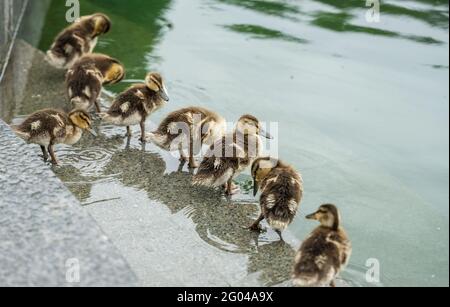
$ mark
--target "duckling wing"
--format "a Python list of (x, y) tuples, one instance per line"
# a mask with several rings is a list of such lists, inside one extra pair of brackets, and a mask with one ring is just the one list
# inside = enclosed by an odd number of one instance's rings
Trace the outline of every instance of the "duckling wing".
[(321, 228), (315, 231), (302, 245), (296, 257), (295, 262), (293, 279), (296, 286), (308, 287), (329, 285), (334, 279), (341, 269), (340, 252), (338, 246), (329, 240), (329, 233)]
[(17, 127), (16, 132), (19, 136), (30, 142), (36, 142), (42, 145), (47, 145), (51, 139), (60, 138), (64, 138), (68, 121), (67, 116), (62, 112), (54, 110), (42, 110), (44, 111), (39, 111), (29, 116), (21, 125)]
[(215, 187), (219, 187), (224, 185), (233, 177), (238, 166), (238, 160), (230, 158), (229, 159), (210, 157), (204, 159), (201, 164), (197, 173), (193, 179), (193, 184), (197, 185)]
[(195, 132), (194, 123), (188, 109), (183, 109), (171, 113), (161, 122), (156, 131), (148, 134), (148, 137), (151, 142), (162, 148), (166, 150), (180, 150), (180, 144), (183, 149), (187, 149), (190, 141), (189, 137), (191, 133)]
[(194, 122), (191, 114), (184, 110), (180, 110), (172, 113), (163, 120), (157, 130), (157, 133), (161, 135), (165, 135), (169, 144), (173, 142), (176, 139), (183, 135), (185, 136), (185, 140), (189, 140), (189, 134), (194, 133), (196, 128), (194, 126)]
[(193, 182), (196, 185), (219, 187), (227, 183), (229, 179), (233, 178), (239, 167), (240, 155), (242, 155), (242, 149), (233, 142), (229, 143), (226, 137), (214, 144), (209, 150), (202, 162), (197, 173), (194, 177)]
[(274, 170), (271, 175), (266, 178), (262, 185), (262, 192), (260, 200), (261, 208), (266, 220), (273, 229), (283, 231), (291, 224), (297, 213), (302, 196), (302, 189), (300, 180), (291, 174), (284, 171), (278, 171)]
[[(129, 125), (137, 124), (139, 123), (145, 111), (144, 108), (142, 95), (140, 95), (140, 88), (137, 86), (133, 86), (122, 93), (116, 98), (103, 120), (119, 124), (124, 122), (128, 119), (129, 120), (133, 117), (138, 117)], [(139, 116), (135, 116), (137, 112)]]
[(62, 68), (67, 65), (67, 66), (74, 62), (77, 58), (81, 56), (87, 44), (85, 39), (83, 39), (83, 35), (81, 35), (72, 29), (71, 28), (65, 30), (58, 35), (54, 43), (48, 53), (52, 56), (49, 59), (52, 65), (58, 68)]
[(81, 98), (87, 101), (92, 104), (97, 100), (102, 88), (101, 77), (95, 67), (76, 67), (76, 68), (69, 70), (66, 76), (66, 87), (68, 94), (70, 100), (77, 98)]

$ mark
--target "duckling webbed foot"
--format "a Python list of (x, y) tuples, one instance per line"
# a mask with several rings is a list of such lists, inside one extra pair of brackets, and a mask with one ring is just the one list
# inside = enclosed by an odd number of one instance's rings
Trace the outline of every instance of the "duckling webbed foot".
[(248, 230), (256, 232), (261, 232), (263, 230), (260, 224), (261, 222), (264, 218), (265, 217), (261, 214), (258, 218), (253, 224), (246, 228), (248, 229)]
[(191, 169), (195, 169), (199, 167), (200, 166), (198, 162), (194, 161), (196, 160), (192, 158), (190, 158), (189, 163), (189, 168)]
[(180, 157), (180, 161), (179, 159), (180, 163), (178, 168), (178, 172), (182, 172), (186, 163), (186, 160), (181, 158)]
[(262, 232), (263, 230), (263, 229), (259, 223), (257, 224), (253, 224), (250, 226), (245, 228), (253, 232)]
[(48, 154), (47, 150), (46, 150), (45, 146), (40, 146), (43, 154), (43, 158), (44, 162), (47, 162), (49, 157)]
[(52, 164), (57, 165), (59, 165), (59, 163), (54, 152), (53, 146), (52, 144), (48, 146), (48, 151), (50, 155), (52, 160)]
[(274, 231), (278, 234), (281, 242), (285, 242), (281, 231), (279, 230)]
[(240, 187), (237, 185), (233, 183), (235, 182), (229, 181), (228, 183), (223, 186), (223, 187), (225, 191), (226, 196), (228, 196), (230, 197), (239, 193), (240, 191)]

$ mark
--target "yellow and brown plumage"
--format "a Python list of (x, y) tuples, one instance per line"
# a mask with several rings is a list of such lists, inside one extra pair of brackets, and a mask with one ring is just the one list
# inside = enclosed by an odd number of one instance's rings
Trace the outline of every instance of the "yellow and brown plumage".
[(103, 86), (119, 82), (125, 77), (125, 70), (122, 64), (117, 60), (106, 55), (100, 54), (90, 54), (84, 56), (75, 63), (68, 71), (66, 77), (66, 89), (68, 98), (73, 108), (83, 109), (87, 111), (95, 105), (97, 112), (100, 112), (100, 107), (98, 101)]
[(107, 113), (102, 115), (104, 122), (119, 126), (127, 127), (128, 136), (131, 136), (130, 126), (136, 125), (140, 125), (141, 129), (141, 141), (145, 142), (145, 122), (151, 114), (157, 111), (169, 101), (168, 93), (163, 79), (161, 75), (157, 73), (149, 73), (146, 78), (145, 83), (141, 84), (135, 84), (117, 97)]
[(46, 60), (53, 66), (57, 68), (69, 68), (80, 58), (84, 55), (93, 52), (99, 36), (108, 32), (111, 27), (111, 22), (108, 16), (99, 13), (88, 16), (84, 16), (61, 32), (56, 38), (47, 54)]
[(260, 202), (261, 212), (260, 216), (250, 228), (252, 230), (259, 230), (259, 225), (261, 221), (265, 219), (272, 229), (276, 231), (282, 240), (282, 233), (292, 222), (296, 215), (303, 196), (303, 181), (301, 175), (290, 166), (283, 163), (282, 161), (268, 157), (257, 159), (252, 166), (252, 176), (254, 180), (254, 194), (255, 197), (259, 189), (261, 191)]
[(315, 229), (303, 243), (298, 252), (295, 259), (293, 278), (294, 285), (301, 287), (335, 286), (334, 280), (348, 264), (352, 251), (351, 243), (345, 231), (340, 225), (341, 221), (340, 215), (336, 206), (329, 204), (321, 206), (317, 212), (307, 216), (307, 219), (311, 219), (319, 221), (321, 225)]
[(196, 185), (210, 187), (224, 187), (228, 195), (233, 194), (233, 180), (243, 171), (251, 165), (260, 156), (262, 147), (262, 141), (260, 135), (270, 139), (272, 137), (262, 129), (260, 122), (254, 116), (248, 115), (244, 115), (239, 119), (234, 132), (223, 137), (215, 142), (210, 148), (202, 162), (197, 173), (193, 179), (193, 184)]
[(67, 114), (65, 112), (53, 109), (45, 109), (34, 113), (27, 118), (23, 123), (18, 126), (13, 128), (16, 134), (27, 142), (40, 145), (44, 156), (44, 160), (48, 159), (49, 152), (54, 164), (58, 164), (54, 150), (54, 145), (59, 144), (74, 145), (81, 139), (84, 129), (95, 135), (92, 129), (92, 123), (89, 114), (82, 110), (75, 110)]
[[(175, 111), (170, 114), (162, 121), (157, 130), (147, 135), (149, 140), (158, 146), (166, 150), (180, 152), (180, 159), (184, 164), (189, 158), (189, 167), (193, 168), (197, 167), (194, 156), (198, 154), (201, 150), (203, 144), (211, 146), (215, 141), (223, 136), (226, 132), (226, 123), (225, 119), (216, 113), (201, 107), (189, 107)], [(183, 151), (188, 150), (187, 158)]]

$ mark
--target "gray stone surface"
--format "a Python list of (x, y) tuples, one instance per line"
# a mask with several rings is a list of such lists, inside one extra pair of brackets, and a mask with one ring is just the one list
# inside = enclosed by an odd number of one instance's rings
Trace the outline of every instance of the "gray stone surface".
[[(6, 124), (0, 120), (0, 286), (132, 286), (136, 284), (136, 277), (131, 271), (127, 263), (118, 251), (103, 233), (97, 224), (36, 154), (31, 145), (27, 145), (16, 137)], [(80, 283), (67, 283), (66, 276), (69, 267), (66, 266), (71, 259), (77, 259), (80, 269)]]

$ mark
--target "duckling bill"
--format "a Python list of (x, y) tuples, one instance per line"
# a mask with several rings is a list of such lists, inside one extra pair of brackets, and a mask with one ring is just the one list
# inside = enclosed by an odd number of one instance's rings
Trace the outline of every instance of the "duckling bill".
[(335, 286), (335, 279), (346, 267), (350, 259), (352, 251), (351, 243), (345, 231), (341, 226), (341, 220), (338, 208), (331, 204), (321, 205), (318, 211), (305, 217), (308, 219), (319, 221), (320, 226), (315, 229), (304, 242), (296, 255), (293, 276), (293, 282), (295, 286), (304, 287)]
[(106, 114), (102, 114), (102, 118), (104, 122), (119, 126), (123, 126), (127, 127), (127, 135), (131, 138), (131, 130), (130, 126), (136, 125), (140, 125), (141, 131), (141, 141), (145, 143), (145, 123), (149, 116), (165, 105), (169, 100), (169, 96), (162, 76), (158, 73), (149, 73), (146, 78), (144, 83), (134, 85), (118, 96)]
[(111, 22), (108, 16), (99, 13), (82, 17), (77, 21), (62, 31), (56, 38), (47, 54), (46, 60), (54, 67), (68, 69), (80, 58), (85, 55), (93, 52), (98, 40), (98, 36), (108, 33), (111, 27)]
[(194, 185), (218, 188), (223, 187), (227, 195), (232, 196), (234, 189), (233, 180), (246, 169), (261, 155), (262, 147), (262, 143), (261, 136), (268, 138), (273, 138), (263, 130), (258, 119), (251, 115), (244, 115), (239, 120), (233, 133), (224, 136), (213, 144), (210, 148), (202, 162), (197, 173), (192, 180)]
[[(226, 122), (224, 118), (212, 111), (199, 107), (190, 107), (175, 111), (168, 115), (161, 123), (157, 130), (147, 135), (149, 140), (158, 146), (166, 150), (178, 150), (180, 153), (180, 161), (184, 164), (189, 158), (189, 167), (192, 169), (197, 167), (194, 156), (198, 154), (203, 144), (211, 146), (215, 141), (223, 136), (226, 132)], [(186, 148), (189, 152), (187, 158), (185, 154)]]
[(265, 219), (268, 223), (279, 235), (282, 241), (282, 233), (293, 221), (297, 213), (303, 194), (303, 181), (301, 175), (295, 171), (292, 167), (283, 163), (282, 161), (268, 157), (257, 159), (252, 166), (252, 176), (254, 180), (254, 195), (256, 196), (259, 190), (261, 190), (260, 205), (261, 209), (261, 213), (258, 219), (249, 228), (255, 231), (259, 230), (259, 225), (261, 221)]
[(83, 131), (87, 131), (96, 136), (92, 128), (92, 122), (89, 114), (82, 110), (75, 110), (67, 114), (61, 111), (52, 109), (45, 109), (34, 113), (27, 118), (21, 125), (13, 128), (17, 135), (29, 143), (40, 145), (43, 155), (45, 161), (47, 161), (49, 152), (53, 164), (59, 164), (54, 151), (54, 146), (58, 144), (74, 145), (82, 138)]
[(106, 55), (100, 54), (89, 54), (78, 60), (68, 71), (66, 77), (66, 89), (68, 98), (73, 108), (81, 109), (88, 111), (95, 105), (97, 112), (101, 112), (98, 100), (103, 86), (119, 82), (125, 77), (125, 70), (122, 64), (117, 60)]

